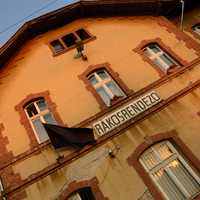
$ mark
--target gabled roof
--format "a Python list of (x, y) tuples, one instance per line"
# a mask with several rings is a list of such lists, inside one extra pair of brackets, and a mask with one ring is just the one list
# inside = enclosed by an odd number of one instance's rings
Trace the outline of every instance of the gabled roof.
[[(168, 16), (176, 14), (180, 15), (181, 11), (181, 4), (180, 0), (101, 0), (91, 1), (83, 0), (78, 2), (59, 9), (49, 13), (25, 23), (8, 41), (4, 44), (0, 50), (0, 73), (4, 68), (5, 66), (10, 60), (20, 49), (27, 41), (34, 38), (38, 35), (42, 34), (48, 31), (62, 26), (79, 18), (90, 17), (108, 17), (117, 16), (150, 15), (163, 15)], [(184, 0), (187, 4), (187, 8), (190, 9), (200, 6), (199, 0)]]

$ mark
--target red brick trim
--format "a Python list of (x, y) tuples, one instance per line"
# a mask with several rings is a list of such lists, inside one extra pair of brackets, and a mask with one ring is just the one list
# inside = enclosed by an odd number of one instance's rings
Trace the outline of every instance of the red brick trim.
[(110, 200), (106, 197), (104, 197), (98, 185), (99, 182), (96, 177), (95, 177), (90, 180), (82, 181), (78, 182), (72, 181), (74, 182), (69, 183), (68, 187), (62, 192), (56, 200), (66, 200), (67, 196), (68, 197), (74, 192), (80, 189), (85, 188), (91, 188), (94, 194), (97, 199), (98, 200)]
[(200, 20), (196, 21), (191, 22), (189, 26), (184, 29), (185, 30), (189, 32), (193, 35), (194, 35), (195, 38), (200, 39), (200, 35), (196, 33), (193, 29), (194, 26), (200, 25)]
[[(90, 38), (87, 39), (82, 42), (85, 44), (92, 41), (96, 39), (96, 36), (94, 36), (87, 30), (86, 26), (82, 26), (80, 27), (79, 27), (75, 29), (64, 33), (45, 42), (45, 44), (49, 46), (50, 50), (53, 52), (53, 56), (57, 56), (67, 52), (75, 48), (75, 45), (73, 45), (69, 47), (68, 48), (64, 42), (63, 43), (62, 37), (63, 37), (72, 33), (77, 37), (75, 38), (82, 39), (77, 35), (76, 31), (81, 30), (79, 29), (84, 29), (90, 37)], [(62, 51), (56, 52), (51, 44), (51, 42), (56, 41), (54, 40), (59, 40), (59, 41), (62, 45), (65, 48)]]
[[(147, 137), (148, 141), (144, 141), (135, 149), (133, 153), (127, 160), (128, 164), (133, 166), (134, 168), (142, 179), (147, 187), (149, 188), (149, 190), (156, 200), (164, 200), (164, 199), (160, 193), (157, 188), (153, 183), (153, 182), (146, 172), (145, 170), (139, 162), (138, 160), (141, 154), (148, 148), (152, 145), (159, 141), (165, 140), (168, 139), (172, 139), (175, 143), (182, 151), (196, 168), (199, 172), (200, 170), (200, 162), (197, 158), (190, 150), (186, 145), (181, 139), (175, 129), (170, 132), (166, 132), (157, 134), (151, 137)], [(148, 142), (150, 138), (152, 142)]]
[(21, 124), (23, 124), (25, 129), (26, 129), (28, 136), (30, 140), (30, 146), (31, 148), (38, 144), (38, 142), (35, 135), (30, 123), (28, 119), (24, 110), (24, 107), (28, 104), (35, 99), (42, 98), (44, 98), (48, 106), (56, 121), (58, 125), (64, 126), (64, 124), (56, 109), (56, 104), (53, 102), (52, 101), (50, 97), (50, 92), (48, 91), (44, 91), (46, 92), (42, 92), (34, 94), (30, 94), (23, 100), (17, 105), (15, 106), (15, 110), (18, 111), (21, 118), (20, 120)]
[(152, 44), (156, 44), (157, 45), (166, 53), (177, 62), (178, 62), (178, 64), (182, 66), (188, 64), (187, 61), (185, 61), (182, 59), (176, 54), (172, 51), (170, 47), (165, 45), (161, 40), (160, 38), (155, 38), (157, 39), (145, 40), (144, 40), (135, 48), (132, 50), (140, 54), (145, 62), (147, 62), (159, 73), (160, 77), (163, 77), (167, 75), (167, 74), (154, 63), (142, 50), (144, 47)]
[(2, 132), (4, 130), (4, 126), (1, 122), (0, 127), (0, 148), (1, 146), (0, 151), (0, 163), (3, 163), (11, 159), (12, 157), (13, 159), (13, 155), (12, 151), (8, 152), (6, 146), (9, 142), (8, 139), (7, 135), (6, 137), (3, 137)]
[(127, 96), (132, 95), (134, 92), (127, 87), (124, 82), (120, 79), (119, 74), (112, 69), (109, 62), (106, 62), (106, 63), (95, 65), (90, 65), (87, 70), (86, 70), (81, 74), (77, 77), (80, 79), (82, 79), (86, 86), (86, 89), (91, 92), (96, 99), (100, 105), (100, 109), (103, 110), (108, 108), (108, 107), (96, 90), (92, 85), (88, 79), (87, 77), (91, 74), (98, 70), (103, 69), (105, 69), (113, 79), (120, 87)]
[(173, 33), (175, 34), (177, 39), (181, 41), (182, 40), (186, 43), (186, 47), (191, 48), (192, 48), (196, 51), (197, 51), (196, 53), (199, 57), (200, 55), (200, 44), (192, 38), (187, 35), (186, 33), (181, 30), (176, 26), (172, 23), (166, 18), (163, 16), (159, 16), (157, 19), (159, 24), (162, 26), (166, 26), (167, 30), (169, 33)]

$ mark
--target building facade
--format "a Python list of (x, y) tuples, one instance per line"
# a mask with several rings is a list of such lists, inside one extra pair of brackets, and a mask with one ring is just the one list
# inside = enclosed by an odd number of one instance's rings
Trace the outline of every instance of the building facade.
[[(127, 15), (112, 12), (112, 16), (98, 16), (86, 14), (90, 7), (95, 11), (94, 6), (102, 12), (111, 6), (119, 7), (118, 3), (109, 1), (103, 8), (101, 2), (79, 2), (62, 9), (62, 14), (57, 11), (26, 23), (1, 49), (0, 55), (2, 62), (0, 80), (0, 176), (1, 199), (14, 200), (120, 200), (130, 199), (137, 200), (149, 199), (162, 200), (199, 199), (200, 187), (200, 76), (200, 7), (196, 7), (187, 11), (184, 15), (183, 30), (180, 29), (180, 15), (171, 17), (163, 14), (168, 4), (163, 1), (153, 1), (157, 6), (154, 14), (149, 14), (144, 8), (150, 8), (150, 3), (142, 4), (146, 13), (130, 14), (128, 8), (134, 1), (127, 2), (121, 6), (123, 12), (127, 11)], [(78, 150), (71, 146), (55, 149), (42, 124), (46, 123), (71, 128), (92, 128), (97, 145), (86, 145)], [(61, 15), (72, 16), (76, 9), (79, 14), (64, 24), (54, 21)], [(81, 39), (85, 49), (78, 53), (75, 44), (77, 39)], [(47, 25), (46, 29), (42, 31), (42, 24)], [(27, 37), (26, 42), (20, 42)], [(179, 8), (183, 5), (179, 2)]]

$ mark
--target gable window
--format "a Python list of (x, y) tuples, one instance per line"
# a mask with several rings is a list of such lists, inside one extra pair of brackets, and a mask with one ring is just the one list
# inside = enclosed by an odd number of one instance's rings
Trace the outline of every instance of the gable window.
[(46, 103), (44, 99), (40, 99), (42, 100), (35, 101), (31, 103), (27, 106), (25, 107), (25, 111), (32, 126), (35, 133), (37, 139), (39, 143), (41, 143), (49, 139), (49, 138), (42, 124), (42, 123), (57, 124)]
[(91, 34), (86, 28), (87, 27), (83, 26), (78, 28), (77, 28), (68, 32), (62, 34), (57, 37), (45, 42), (45, 44), (47, 44), (53, 53), (53, 56), (56, 56), (75, 48), (75, 42), (77, 39), (81, 39), (82, 40), (84, 44), (93, 40), (97, 38)]
[(67, 200), (96, 200), (96, 198), (93, 193), (91, 189), (87, 188), (88, 189), (83, 189), (79, 191), (74, 193), (67, 198)]
[(168, 142), (161, 142), (152, 146), (144, 152), (141, 156), (139, 160), (151, 178), (158, 187), (163, 194), (167, 200), (178, 200), (176, 199), (184, 200), (190, 198), (196, 194), (200, 191), (200, 180), (198, 176), (194, 172), (184, 160), (172, 145)]
[(54, 49), (56, 53), (63, 50), (64, 48), (60, 42), (58, 41), (60, 40), (56, 40), (50, 43)]
[(126, 97), (126, 96), (122, 91), (120, 88), (109, 75), (105, 70), (100, 70), (102, 71), (95, 72), (90, 76), (88, 78), (90, 82), (93, 86), (104, 101), (107, 105), (108, 106), (110, 106), (110, 102), (111, 100), (114, 96), (115, 95), (119, 97)]
[(192, 28), (194, 32), (196, 32), (199, 36), (200, 34), (200, 25), (199, 24), (197, 25)]
[(180, 67), (179, 66), (169, 55), (167, 55), (159, 46), (155, 45), (151, 45), (146, 47), (143, 49), (143, 51), (157, 66), (167, 74), (170, 69), (175, 67), (176, 66)]

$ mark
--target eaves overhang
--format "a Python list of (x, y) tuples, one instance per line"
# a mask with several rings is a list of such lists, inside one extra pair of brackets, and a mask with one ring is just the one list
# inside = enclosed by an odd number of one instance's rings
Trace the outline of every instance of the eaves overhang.
[[(91, 1), (83, 0), (78, 2), (56, 10), (34, 19), (24, 24), (0, 49), (0, 73), (4, 68), (16, 54), (24, 45), (28, 41), (34, 38), (39, 35), (51, 30), (58, 28), (79, 18), (92, 17), (105, 17), (122, 16), (151, 15), (155, 16), (168, 14), (176, 8), (181, 6), (180, 0), (111, 0)], [(190, 1), (186, 0), (184, 1)]]

